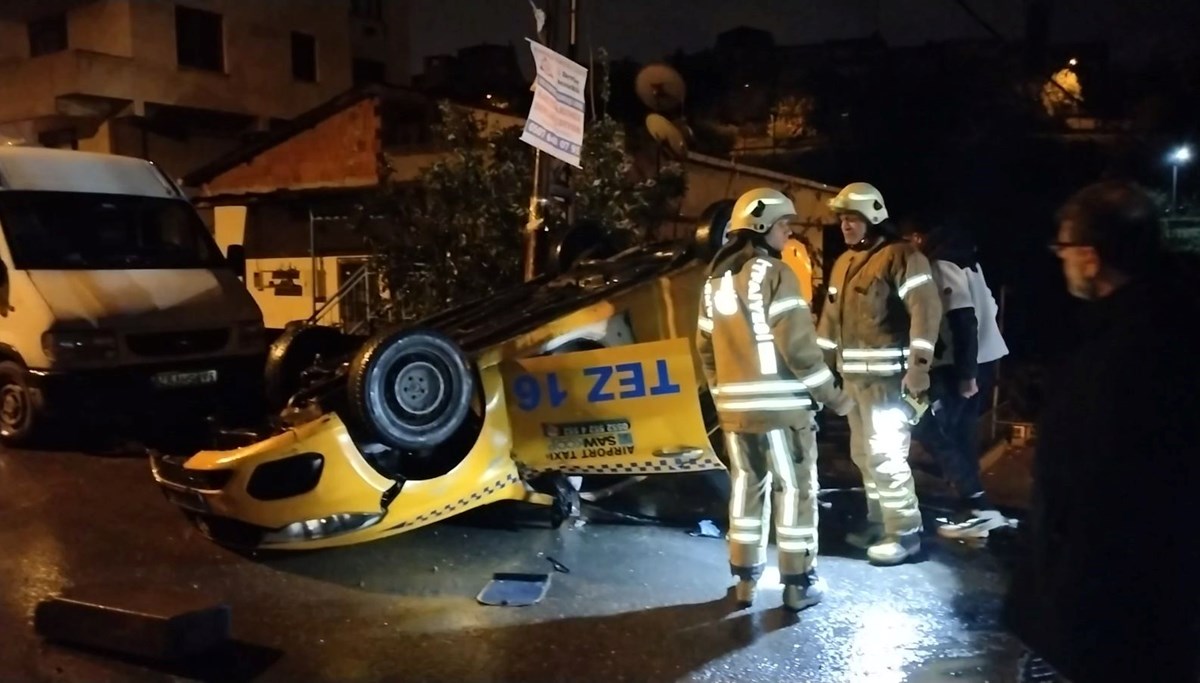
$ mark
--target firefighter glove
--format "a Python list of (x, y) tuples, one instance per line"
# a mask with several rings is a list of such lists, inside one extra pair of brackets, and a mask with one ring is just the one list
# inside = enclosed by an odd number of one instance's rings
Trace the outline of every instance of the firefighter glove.
[(856, 405), (854, 400), (846, 391), (841, 391), (838, 396), (829, 406), (837, 415), (843, 417), (849, 414)]
[(927, 392), (930, 387), (930, 377), (927, 369), (915, 367), (910, 367), (904, 376), (902, 381), (903, 385), (911, 395), (918, 396)]

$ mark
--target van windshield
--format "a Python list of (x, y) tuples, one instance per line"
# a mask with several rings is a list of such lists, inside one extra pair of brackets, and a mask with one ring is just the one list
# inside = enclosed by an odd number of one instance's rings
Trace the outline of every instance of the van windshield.
[(26, 270), (208, 269), (222, 267), (224, 259), (193, 207), (185, 200), (106, 194), (20, 191), (0, 193), (0, 223), (12, 254), (15, 269)]

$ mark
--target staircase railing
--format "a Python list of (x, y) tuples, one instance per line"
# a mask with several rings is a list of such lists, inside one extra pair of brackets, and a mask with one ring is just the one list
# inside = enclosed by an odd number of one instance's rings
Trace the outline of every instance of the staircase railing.
[(342, 302), (349, 295), (361, 287), (365, 294), (362, 319), (349, 321), (343, 319), (339, 321), (343, 332), (352, 335), (361, 332), (370, 325), (373, 311), (373, 307), (371, 303), (370, 278), (371, 273), (370, 262), (366, 262), (349, 276), (340, 286), (333, 296), (328, 299), (321, 308), (314, 312), (306, 321), (310, 324), (321, 324)]

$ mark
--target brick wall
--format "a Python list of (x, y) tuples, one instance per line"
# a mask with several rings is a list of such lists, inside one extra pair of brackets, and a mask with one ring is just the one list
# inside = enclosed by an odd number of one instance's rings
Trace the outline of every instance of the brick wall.
[(204, 194), (217, 195), (269, 192), (279, 189), (304, 189), (324, 187), (372, 186), (378, 183), (379, 120), (374, 99), (365, 99), (257, 156), (253, 160), (227, 171), (204, 186)]

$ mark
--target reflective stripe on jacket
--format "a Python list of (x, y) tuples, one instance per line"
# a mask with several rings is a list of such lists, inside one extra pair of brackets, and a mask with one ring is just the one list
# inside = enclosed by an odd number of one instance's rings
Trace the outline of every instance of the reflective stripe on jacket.
[(847, 378), (896, 375), (904, 372), (913, 361), (928, 369), (932, 361), (942, 316), (942, 306), (928, 259), (908, 243), (879, 240), (866, 250), (848, 250), (840, 256), (833, 266), (818, 331), (820, 346), (831, 354), (830, 365), (836, 360), (839, 371)]
[(707, 279), (700, 305), (696, 344), (723, 430), (762, 433), (775, 429), (808, 424), (819, 404), (835, 400), (840, 395), (817, 341), (811, 310), (801, 295), (797, 276), (783, 262), (757, 250), (753, 256), (725, 270), (722, 263)]

